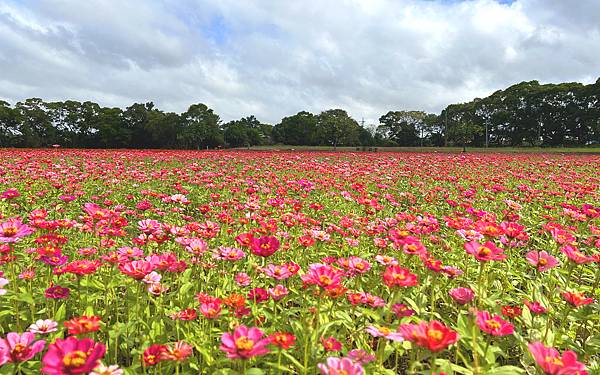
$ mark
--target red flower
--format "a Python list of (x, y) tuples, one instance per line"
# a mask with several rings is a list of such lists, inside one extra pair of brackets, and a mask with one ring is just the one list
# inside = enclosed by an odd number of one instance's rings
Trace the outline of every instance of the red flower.
[(270, 341), (273, 345), (274, 345), (283, 349), (288, 349), (296, 344), (295, 343), (296, 338), (293, 334), (286, 332), (277, 332), (268, 337)]
[(383, 274), (383, 280), (386, 285), (391, 288), (395, 286), (406, 287), (414, 286), (418, 285), (417, 275), (410, 273), (409, 269), (398, 266), (391, 265), (386, 268)]
[(431, 351), (436, 352), (440, 351), (457, 342), (459, 338), (457, 332), (447, 327), (439, 321), (434, 320), (428, 323), (422, 320), (419, 324), (401, 324), (398, 330), (406, 340), (413, 342), (417, 345), (425, 348)]
[(583, 293), (577, 292), (566, 292), (562, 294), (563, 298), (574, 307), (578, 307), (592, 303), (595, 300), (592, 298), (586, 298)]
[(157, 364), (162, 361), (161, 356), (166, 349), (164, 345), (153, 344), (144, 351), (143, 356), (143, 361), (145, 366), (153, 366)]
[(82, 334), (92, 332), (99, 331), (100, 327), (99, 323), (102, 322), (100, 318), (96, 316), (83, 316), (79, 317), (73, 318), (71, 320), (64, 322), (64, 326), (68, 329), (68, 333), (72, 335)]
[(502, 315), (507, 317), (510, 318), (514, 318), (520, 316), (521, 316), (522, 312), (521, 308), (517, 306), (506, 305), (501, 307), (501, 311)]
[(324, 338), (326, 337), (321, 337), (321, 342), (326, 352), (336, 351), (340, 351), (342, 349), (342, 345), (340, 341), (331, 336), (332, 337)]

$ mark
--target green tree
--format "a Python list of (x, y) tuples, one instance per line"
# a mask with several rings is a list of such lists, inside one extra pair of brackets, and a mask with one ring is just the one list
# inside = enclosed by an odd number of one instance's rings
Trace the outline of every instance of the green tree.
[(449, 133), (449, 137), (454, 143), (462, 145), (464, 153), (466, 150), (466, 146), (470, 144), (474, 140), (476, 136), (481, 134), (483, 132), (483, 128), (481, 126), (468, 121), (460, 122), (455, 124), (448, 129)]
[(182, 125), (178, 138), (184, 148), (195, 148), (216, 147), (224, 144), (223, 132), (220, 128), (220, 117), (204, 104), (198, 103), (190, 106), (187, 111), (181, 115)]
[(320, 113), (317, 117), (317, 133), (319, 144), (324, 145), (330, 145), (335, 147), (340, 146), (351, 146), (359, 144), (359, 132), (361, 128), (359, 124), (347, 114), (347, 112), (341, 109), (332, 109)]
[(275, 125), (273, 132), (274, 137), (276, 142), (278, 142), (289, 145), (317, 145), (317, 117), (310, 112), (302, 111), (292, 116), (284, 117), (279, 124)]

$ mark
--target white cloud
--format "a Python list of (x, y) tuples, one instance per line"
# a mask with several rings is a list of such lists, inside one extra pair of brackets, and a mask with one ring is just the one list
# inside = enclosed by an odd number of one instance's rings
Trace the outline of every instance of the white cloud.
[(448, 1), (410, 0), (305, 0), (301, 1), (253, 0), (75, 1), (8, 1), (0, 4), (0, 98), (13, 102), (34, 96), (50, 100), (78, 99), (95, 101), (103, 105), (124, 107), (136, 102), (152, 100), (160, 109), (181, 112), (191, 103), (204, 102), (227, 120), (254, 113), (261, 120), (274, 123), (284, 116), (303, 110), (315, 112), (334, 107), (346, 108), (355, 118), (372, 122), (390, 109), (421, 109), (437, 112), (447, 104), (484, 96), (519, 81), (537, 79), (543, 82), (594, 81), (600, 73), (597, 68), (600, 57), (600, 29), (595, 16), (600, 14), (600, 1), (579, 0), (575, 3), (561, 0), (517, 0), (508, 5), (491, 0)]

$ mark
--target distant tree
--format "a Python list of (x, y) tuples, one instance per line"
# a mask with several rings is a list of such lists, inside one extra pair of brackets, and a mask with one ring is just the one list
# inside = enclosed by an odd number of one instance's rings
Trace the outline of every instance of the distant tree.
[(466, 150), (466, 146), (470, 144), (474, 140), (476, 136), (481, 134), (483, 131), (482, 127), (471, 122), (466, 121), (455, 124), (449, 128), (449, 136), (456, 144), (460, 144), (463, 148), (463, 152), (467, 151)]
[(224, 139), (227, 144), (232, 147), (248, 147), (256, 145), (263, 145), (272, 143), (271, 134), (272, 136), (272, 126), (267, 124), (262, 124), (253, 115), (229, 122), (223, 125)]
[(21, 121), (19, 129), (20, 134), (19, 140), (20, 146), (31, 147), (40, 147), (52, 145), (60, 142), (58, 135), (58, 131), (52, 124), (50, 113), (45, 102), (39, 98), (30, 98), (22, 102), (18, 102), (15, 108)]
[(428, 116), (425, 112), (419, 111), (391, 111), (379, 118), (380, 126), (378, 127), (378, 131), (382, 136), (384, 138), (390, 140), (401, 146), (416, 146), (420, 144), (420, 136), (423, 134), (426, 127), (426, 120)]
[(302, 111), (292, 116), (284, 117), (279, 124), (275, 125), (273, 131), (274, 141), (289, 145), (317, 145), (317, 117), (310, 112)]
[(182, 146), (186, 148), (195, 148), (216, 147), (224, 144), (223, 132), (220, 128), (220, 117), (204, 104), (200, 103), (191, 105), (186, 112), (181, 115), (181, 129), (178, 135), (178, 139)]
[(359, 144), (359, 133), (361, 128), (359, 124), (347, 114), (347, 112), (341, 109), (332, 109), (323, 112), (317, 116), (317, 133), (319, 144), (326, 145), (330, 145), (335, 147), (340, 146), (350, 146)]
[(16, 145), (16, 141), (21, 134), (19, 129), (20, 123), (19, 115), (17, 110), (11, 107), (9, 103), (5, 101), (0, 100), (0, 147), (12, 146)]

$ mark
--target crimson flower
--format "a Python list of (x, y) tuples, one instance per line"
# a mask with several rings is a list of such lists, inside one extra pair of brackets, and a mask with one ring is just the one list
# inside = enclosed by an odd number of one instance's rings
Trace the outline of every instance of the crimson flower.
[(399, 326), (398, 331), (401, 333), (405, 340), (413, 342), (417, 345), (427, 349), (433, 352), (438, 352), (457, 342), (459, 338), (458, 333), (437, 320), (433, 320), (429, 322), (422, 321), (417, 324), (403, 324)]

